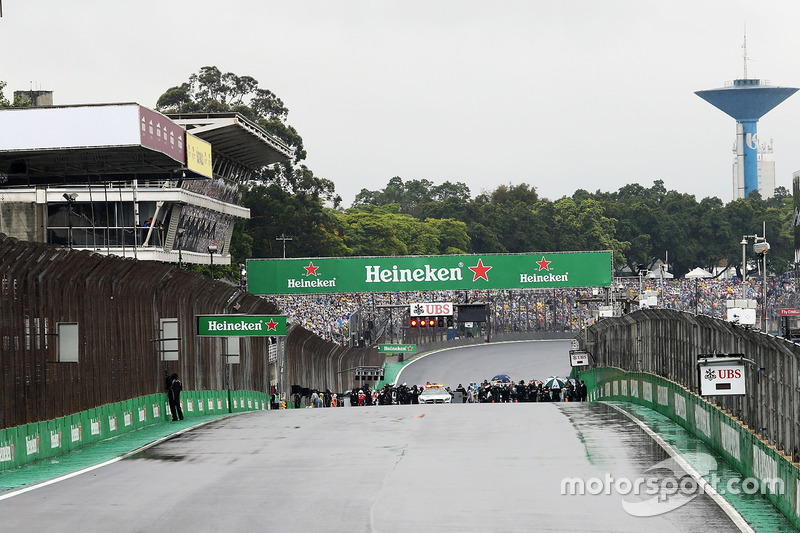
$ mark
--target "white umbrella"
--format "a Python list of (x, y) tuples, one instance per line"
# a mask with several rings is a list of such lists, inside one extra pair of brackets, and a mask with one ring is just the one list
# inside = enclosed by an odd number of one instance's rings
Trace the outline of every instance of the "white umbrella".
[(685, 275), (685, 278), (712, 278), (713, 274), (699, 267), (697, 267)]

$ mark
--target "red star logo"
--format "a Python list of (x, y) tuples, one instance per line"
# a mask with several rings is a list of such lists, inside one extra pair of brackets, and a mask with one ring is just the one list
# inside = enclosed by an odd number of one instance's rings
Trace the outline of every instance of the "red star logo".
[(270, 318), (270, 321), (267, 323), (268, 331), (277, 331), (275, 327), (279, 324), (273, 320), (275, 319)]
[(548, 270), (549, 272), (549, 265), (552, 261), (547, 261), (544, 256), (543, 256), (541, 260), (536, 262), (539, 266), (539, 271), (544, 270)]
[(468, 267), (474, 274), (473, 282), (477, 281), (480, 278), (482, 278), (488, 282), (487, 272), (494, 267), (488, 266), (484, 266), (481, 259), (479, 259), (478, 265), (474, 267)]
[(320, 267), (312, 265), (314, 264), (310, 261), (309, 266), (303, 267), (306, 271), (306, 276), (312, 275), (316, 276), (317, 274), (317, 269)]

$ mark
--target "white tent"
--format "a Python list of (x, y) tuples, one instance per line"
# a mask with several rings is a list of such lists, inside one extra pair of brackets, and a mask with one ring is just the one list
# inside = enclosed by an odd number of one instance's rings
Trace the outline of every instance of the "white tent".
[(699, 267), (697, 267), (685, 275), (685, 278), (714, 278), (713, 274)]
[(658, 270), (654, 270), (649, 272), (645, 277), (648, 279), (670, 279), (674, 278), (674, 275), (666, 270), (662, 271)]

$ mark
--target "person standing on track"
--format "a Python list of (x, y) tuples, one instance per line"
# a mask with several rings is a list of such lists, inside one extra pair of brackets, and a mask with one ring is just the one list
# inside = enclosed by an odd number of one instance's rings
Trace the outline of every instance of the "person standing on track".
[(170, 409), (173, 421), (183, 420), (184, 418), (180, 400), (180, 393), (182, 390), (182, 384), (178, 377), (178, 373), (173, 373), (168, 380), (167, 391)]

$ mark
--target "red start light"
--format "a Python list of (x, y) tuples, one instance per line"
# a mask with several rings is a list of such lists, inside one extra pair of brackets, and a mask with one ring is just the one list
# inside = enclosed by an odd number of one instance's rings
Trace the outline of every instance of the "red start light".
[(431, 318), (427, 320), (427, 325), (431, 327), (432, 327), (436, 324), (435, 319)]
[(416, 327), (418, 324), (418, 320), (416, 318), (412, 318), (410, 324), (412, 327)]

